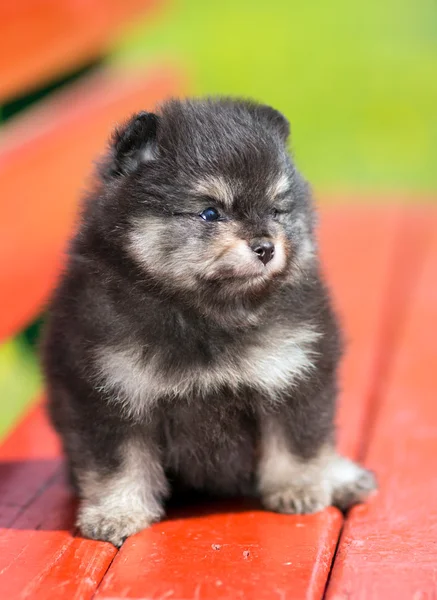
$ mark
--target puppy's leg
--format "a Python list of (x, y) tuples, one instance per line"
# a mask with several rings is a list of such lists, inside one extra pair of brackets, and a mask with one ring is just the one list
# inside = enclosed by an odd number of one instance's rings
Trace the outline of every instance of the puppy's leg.
[(77, 524), (83, 535), (90, 538), (108, 541), (119, 547), (127, 537), (138, 532), (161, 518), (164, 512), (162, 502), (168, 491), (168, 484), (156, 450), (147, 442), (139, 436), (124, 441), (119, 448), (120, 459), (118, 468), (110, 472), (93, 468), (81, 468), (76, 473), (81, 501), (79, 507)]
[[(329, 421), (329, 414), (323, 416), (309, 413), (301, 408), (299, 410), (271, 413), (260, 417), (260, 455), (257, 472), (259, 493), (265, 508), (284, 513), (313, 513), (333, 504), (344, 510), (364, 500), (377, 486), (372, 473), (336, 453), (328, 431), (326, 417)], [(320, 433), (316, 433), (320, 422)]]

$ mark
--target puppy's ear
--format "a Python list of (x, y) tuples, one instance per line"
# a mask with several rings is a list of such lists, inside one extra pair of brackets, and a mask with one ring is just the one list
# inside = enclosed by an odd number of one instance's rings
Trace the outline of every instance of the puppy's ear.
[(140, 164), (151, 161), (156, 159), (157, 155), (156, 135), (159, 121), (159, 117), (153, 113), (141, 112), (132, 117), (124, 126), (116, 129), (112, 137), (111, 150), (111, 158), (109, 162), (106, 166), (106, 176), (117, 177), (130, 174), (136, 170)]
[(258, 114), (263, 120), (265, 122), (280, 135), (281, 138), (284, 143), (286, 142), (290, 134), (290, 126), (289, 122), (284, 115), (277, 110), (267, 105), (260, 105), (258, 108)]

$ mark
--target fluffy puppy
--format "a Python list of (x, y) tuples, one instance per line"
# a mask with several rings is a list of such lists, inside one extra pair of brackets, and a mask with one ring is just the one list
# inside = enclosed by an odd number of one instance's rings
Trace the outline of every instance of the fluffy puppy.
[(140, 112), (114, 134), (108, 154), (100, 166), (95, 187), (85, 203), (78, 231), (70, 246), (67, 266), (52, 301), (42, 350), (51, 417), (62, 439), (72, 481), (80, 498), (78, 525), (83, 535), (121, 545), (124, 539), (163, 517), (165, 500), (172, 491), (191, 489), (222, 495), (258, 495), (266, 509), (287, 513), (312, 513), (332, 504), (344, 509), (361, 500), (376, 486), (372, 474), (335, 452), (333, 424), (340, 345), (338, 328), (320, 272), (314, 230), (314, 217), (309, 190), (287, 153), (288, 122), (279, 112), (262, 104), (228, 99), (167, 101), (156, 114)]

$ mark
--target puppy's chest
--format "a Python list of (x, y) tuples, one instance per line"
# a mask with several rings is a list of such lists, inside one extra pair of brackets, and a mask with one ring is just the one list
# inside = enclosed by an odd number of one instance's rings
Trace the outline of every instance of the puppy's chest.
[(168, 410), (162, 410), (159, 418), (164, 467), (172, 479), (185, 486), (214, 491), (220, 493), (248, 493), (255, 460), (255, 452), (258, 429), (254, 411), (239, 398), (234, 398), (236, 406), (230, 403), (228, 395), (218, 393), (210, 398), (204, 398), (202, 402), (193, 403), (176, 399)]
[(315, 345), (319, 335), (309, 325), (287, 329), (276, 327), (249, 340), (220, 345), (212, 340), (210, 346), (204, 343), (205, 357), (199, 356), (200, 349), (191, 354), (183, 347), (174, 347), (163, 354), (161, 348), (148, 346), (145, 350), (140, 344), (132, 344), (123, 348), (101, 347), (96, 356), (97, 373), (102, 385), (129, 413), (139, 415), (153, 406), (160, 400), (197, 396), (204, 397), (226, 389), (236, 393), (247, 388), (252, 389), (273, 400), (297, 381), (311, 372), (315, 353)]

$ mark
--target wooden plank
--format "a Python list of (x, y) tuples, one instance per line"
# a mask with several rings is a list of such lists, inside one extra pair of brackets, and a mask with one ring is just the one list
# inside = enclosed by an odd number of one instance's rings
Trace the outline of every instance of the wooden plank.
[(51, 459), (47, 460), (34, 460), (7, 462), (0, 461), (0, 526), (7, 527), (11, 525), (24, 508), (33, 498), (37, 496), (44, 487), (57, 473), (61, 465), (60, 459)]
[(126, 23), (160, 4), (157, 0), (88, 0), (84, 3), (73, 0), (20, 0), (20, 2), (0, 2), (0, 100), (3, 101), (45, 85), (52, 80), (77, 69), (104, 54), (110, 42)]
[[(347, 520), (330, 581), (327, 597), (332, 600), (351, 598), (361, 600), (379, 598), (398, 600), (409, 599), (437, 598), (437, 481), (435, 474), (435, 458), (437, 454), (437, 420), (436, 389), (437, 355), (435, 337), (435, 324), (437, 320), (437, 287), (436, 283), (437, 263), (437, 213), (425, 215), (427, 228), (422, 230), (421, 243), (428, 242), (426, 258), (411, 289), (411, 301), (402, 321), (391, 368), (386, 377), (386, 385), (382, 391), (379, 410), (366, 458), (366, 463), (378, 473), (381, 487), (380, 493), (366, 506), (354, 509)], [(413, 249), (416, 234), (413, 238), (405, 233), (403, 242), (407, 254)]]
[(9, 527), (24, 508), (50, 481), (59, 470), (61, 465), (59, 441), (47, 421), (42, 404), (38, 402), (37, 406), (33, 406), (19, 424), (4, 441), (0, 446), (0, 527)]
[(59, 440), (48, 422), (43, 401), (38, 399), (22, 418), (17, 426), (2, 442), (0, 446), (0, 461), (15, 461), (29, 459), (51, 459), (58, 458), (60, 454), (60, 447)]
[[(231, 508), (218, 507), (217, 512), (199, 515), (194, 508), (184, 519), (179, 515), (156, 525), (127, 541), (118, 554), (99, 588), (97, 596), (100, 600), (114, 598), (192, 598), (198, 600), (214, 598), (247, 598), (316, 599), (322, 597), (342, 520), (335, 508), (316, 515), (303, 517), (276, 515), (261, 510)], [(330, 280), (345, 323), (348, 338), (352, 338), (344, 370), (340, 438), (341, 446), (353, 455), (358, 444), (365, 411), (376, 373), (374, 355), (381, 353), (380, 345), (383, 341), (381, 324), (389, 315), (383, 314), (386, 283), (393, 265), (402, 212), (395, 208), (382, 210), (340, 207), (327, 209), (322, 216), (322, 251)], [(221, 545), (220, 550), (213, 550), (212, 544)], [(247, 549), (250, 554), (246, 560), (243, 554)], [(345, 407), (344, 402), (354, 405)]]
[(284, 517), (280, 515), (247, 508), (233, 504), (228, 509), (222, 504), (209, 514), (200, 514), (173, 518), (154, 526), (145, 533), (130, 538), (118, 553), (95, 598), (143, 598), (154, 599), (172, 597), (176, 599), (203, 598), (241, 598), (261, 600), (310, 597), (321, 597), (342, 519), (335, 509), (307, 517)]
[(340, 393), (337, 422), (338, 428), (339, 447), (342, 453), (356, 459), (360, 450), (361, 437), (378, 371), (380, 356), (384, 351), (386, 340), (386, 331), (392, 321), (393, 309), (387, 306), (386, 299), (391, 283), (399, 239), (402, 231), (405, 211), (400, 206), (374, 207), (340, 205), (326, 210), (322, 215), (322, 224), (320, 240), (322, 259), (339, 317), (344, 330), (345, 351), (340, 374)]
[[(64, 479), (58, 443), (40, 404), (34, 407), (0, 447), (0, 583), (1, 596), (10, 600), (28, 597), (44, 600), (71, 599), (84, 600), (91, 597), (116, 553), (116, 549), (110, 544), (76, 538), (73, 526), (76, 508), (76, 502)], [(39, 448), (36, 442), (39, 438), (41, 442)]]
[(40, 311), (53, 286), (62, 264), (65, 241), (71, 233), (76, 215), (78, 202), (95, 159), (104, 148), (108, 137), (115, 123), (123, 120), (136, 110), (152, 108), (157, 102), (170, 95), (180, 93), (182, 88), (181, 77), (174, 71), (164, 66), (146, 72), (122, 73), (118, 71), (104, 71), (72, 86), (4, 127), (0, 144), (0, 290), (0, 339), (9, 336), (22, 327)]
[(10, 600), (29, 597), (42, 600), (77, 599), (84, 600), (92, 597), (95, 589), (116, 553), (116, 549), (111, 544), (92, 541), (74, 537), (73, 528), (75, 503), (64, 482), (53, 482), (21, 514), (14, 522), (12, 528), (0, 531), (0, 588), (4, 597)]

